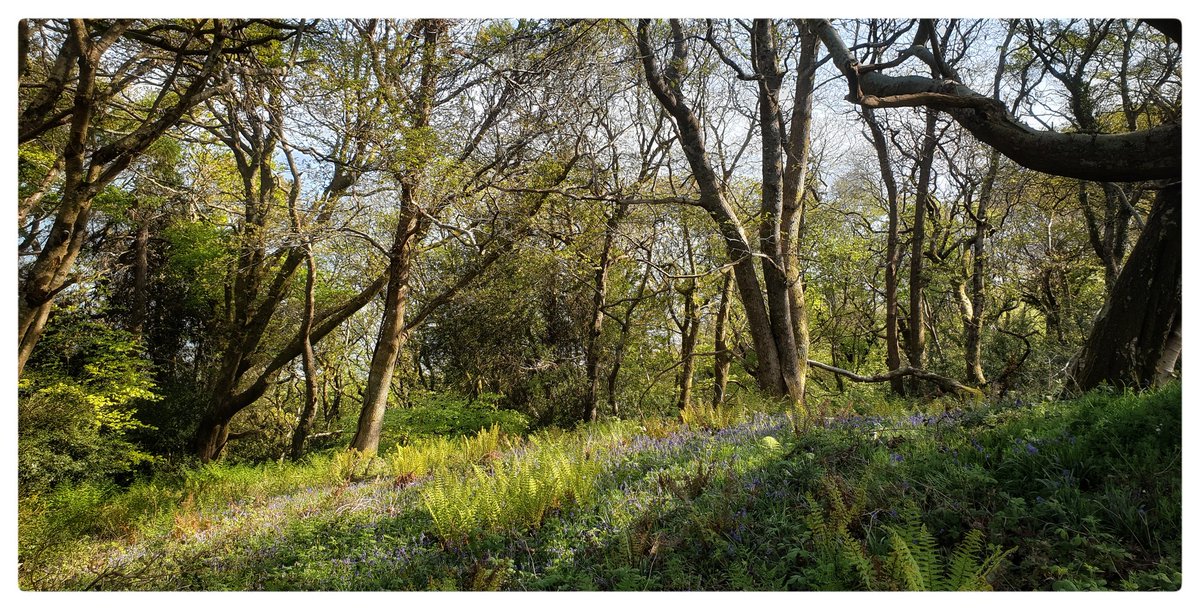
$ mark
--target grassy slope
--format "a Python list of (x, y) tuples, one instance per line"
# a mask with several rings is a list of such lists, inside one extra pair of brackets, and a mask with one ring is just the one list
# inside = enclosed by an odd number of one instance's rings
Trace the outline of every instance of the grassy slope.
[(28, 589), (670, 589), (890, 589), (962, 587), (1009, 589), (1176, 589), (1181, 584), (1181, 390), (1178, 386), (1143, 396), (1095, 394), (1070, 402), (992, 407), (926, 417), (844, 418), (794, 434), (786, 417), (761, 415), (717, 432), (659, 422), (602, 424), (567, 433), (540, 433), (527, 440), (481, 441), (440, 457), (431, 474), (396, 459), (377, 476), (353, 477), (368, 466), (346, 455), (318, 455), (300, 465), (214, 466), (116, 491), (86, 486), (27, 501), (21, 505), (21, 586)]

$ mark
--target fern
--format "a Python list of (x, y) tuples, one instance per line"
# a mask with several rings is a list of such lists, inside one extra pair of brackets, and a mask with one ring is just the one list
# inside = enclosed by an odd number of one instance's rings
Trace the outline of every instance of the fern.
[(587, 450), (576, 446), (567, 449), (564, 441), (556, 442), (544, 438), (532, 451), (504, 462), (494, 462), (490, 470), (474, 465), (466, 478), (453, 478), (440, 471), (436, 480), (423, 491), (424, 506), (431, 516), (438, 534), (445, 540), (455, 542), (465, 539), (481, 530), (504, 531), (539, 527), (552, 510), (571, 504), (589, 503), (600, 468), (597, 462), (583, 459), (581, 452)]
[(1004, 559), (1013, 549), (1002, 551), (996, 549), (981, 560), (986, 550), (982, 532), (973, 528), (945, 559), (938, 549), (936, 541), (922, 522), (916, 510), (910, 509), (905, 511), (902, 524), (898, 526), (884, 526), (890, 534), (891, 554), (887, 565), (891, 574), (900, 584), (903, 589), (920, 591), (969, 590), (991, 590), (989, 580)]
[[(851, 523), (862, 515), (865, 505), (865, 490), (860, 487), (843, 490), (841, 479), (830, 474), (821, 479), (819, 488), (821, 497), (825, 500), (825, 510), (821, 510), (821, 505), (810, 493), (806, 497), (811, 508), (805, 518), (816, 553), (817, 564), (824, 567), (823, 577), (833, 579), (829, 582), (813, 584), (844, 590), (853, 580), (867, 588), (871, 588), (875, 579), (873, 565), (867, 556), (864, 543), (851, 534), (849, 527)], [(845, 502), (848, 494), (851, 503)]]

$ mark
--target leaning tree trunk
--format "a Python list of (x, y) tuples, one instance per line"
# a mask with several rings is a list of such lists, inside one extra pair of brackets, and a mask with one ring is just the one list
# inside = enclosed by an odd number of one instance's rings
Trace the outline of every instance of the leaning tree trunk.
[(382, 423), (398, 358), (407, 338), (404, 319), (411, 273), (417, 245), (423, 227), (414, 205), (409, 201), (411, 190), (404, 188), (405, 204), (399, 220), (390, 257), (385, 302), (384, 315), (368, 372), (368, 380), (355, 434), (349, 447), (371, 455), (377, 451), (382, 429)]
[(1122, 268), (1082, 350), (1070, 366), (1067, 391), (1085, 391), (1105, 383), (1120, 387), (1145, 388), (1162, 383), (1170, 377), (1181, 351), (1182, 296), (1181, 183), (1176, 182), (1160, 190), (1144, 229)]
[(654, 50), (649, 39), (649, 20), (639, 20), (637, 32), (637, 43), (648, 85), (660, 103), (674, 119), (680, 143), (699, 191), (698, 206), (704, 209), (717, 225), (733, 270), (739, 297), (742, 302), (757, 361), (754, 375), (759, 388), (770, 395), (781, 396), (786, 390), (781, 372), (780, 355), (773, 335), (770, 315), (759, 284), (754, 252), (736, 212), (722, 196), (720, 182), (707, 157), (703, 131), (698, 118), (684, 100), (679, 71), (687, 57), (686, 41), (679, 20), (671, 20), (672, 40), (672, 60), (666, 64), (664, 72), (659, 72)]
[[(401, 209), (389, 257), (389, 265), (384, 314), (368, 373), (368, 380), (355, 435), (349, 447), (370, 455), (377, 451), (385, 412), (397, 360), (408, 336), (404, 319), (410, 278), (418, 244), (429, 224), (427, 217), (422, 217), (415, 198), (423, 163), (417, 162), (398, 177), (401, 189)], [(410, 127), (417, 132), (429, 126), (433, 108), (436, 83), (440, 67), (436, 53), (446, 24), (432, 19), (421, 24), (423, 32), (420, 81), (414, 96)]]

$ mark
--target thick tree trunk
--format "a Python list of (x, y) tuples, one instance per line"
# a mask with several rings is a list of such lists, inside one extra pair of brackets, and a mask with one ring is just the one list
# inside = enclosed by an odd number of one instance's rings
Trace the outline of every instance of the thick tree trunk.
[[(404, 316), (411, 272), (418, 244), (429, 224), (428, 219), (420, 215), (416, 200), (421, 164), (417, 162), (416, 167), (409, 167), (399, 178), (401, 189), (401, 210), (390, 255), (384, 314), (368, 373), (368, 380), (355, 435), (350, 443), (351, 448), (370, 455), (377, 453), (386, 408), (397, 360), (407, 338)], [(437, 76), (440, 70), (437, 51), (445, 24), (435, 20), (422, 21), (421, 74), (413, 105), (410, 125), (413, 130), (423, 129), (429, 125), (433, 107)]]
[(397, 360), (406, 340), (404, 317), (412, 265), (422, 227), (413, 204), (406, 203), (399, 220), (390, 259), (385, 301), (384, 315), (368, 372), (368, 379), (355, 435), (349, 447), (372, 455), (377, 451), (382, 429), (382, 423), (387, 404)]
[(73, 20), (66, 46), (74, 45), (77, 55), (78, 70), (70, 125), (63, 153), (64, 165), (64, 182), (60, 203), (50, 233), (20, 287), (18, 303), (18, 378), (45, 329), (54, 298), (67, 284), (69, 274), (86, 238), (87, 224), (93, 197), (99, 189), (94, 185), (100, 174), (100, 167), (86, 162), (86, 151), (93, 116), (97, 110), (94, 101), (98, 63), (103, 50), (93, 46), (85, 26), (81, 20)]
[(779, 105), (779, 95), (783, 75), (778, 66), (773, 21), (768, 19), (756, 19), (753, 25), (754, 49), (754, 64), (759, 76), (759, 122), (761, 138), (761, 222), (759, 236), (759, 244), (762, 255), (762, 272), (769, 311), (771, 332), (778, 357), (781, 378), (786, 394), (796, 404), (802, 403), (804, 390), (804, 371), (797, 357), (797, 344), (792, 317), (792, 292), (790, 288), (782, 236), (784, 216), (783, 162), (784, 146), (782, 129), (783, 119)]
[(74, 91), (70, 93), (70, 122), (62, 154), (63, 178), (60, 201), (50, 233), (35, 261), (31, 264), (18, 288), (18, 378), (44, 331), (56, 296), (71, 283), (70, 275), (88, 233), (88, 218), (94, 197), (161, 135), (176, 124), (184, 113), (212, 93), (205, 91), (211, 77), (217, 72), (224, 42), (224, 23), (218, 19), (213, 22), (212, 41), (208, 43), (204, 62), (184, 91), (177, 91), (175, 103), (133, 124), (133, 130), (87, 154), (93, 118), (103, 109), (98, 108), (102, 95), (97, 89), (97, 72), (104, 54), (133, 22), (129, 20), (119, 20), (108, 25), (108, 29), (97, 40), (83, 19), (72, 19), (51, 79), (40, 96), (23, 109), (19, 118), (19, 143), (31, 141), (56, 125), (55, 121), (46, 121), (46, 114), (57, 106), (69, 80), (71, 59), (77, 64)]
[(637, 42), (648, 84), (655, 96), (675, 121), (680, 143), (699, 190), (699, 204), (718, 225), (718, 230), (724, 241), (728, 258), (732, 264), (739, 296), (744, 308), (757, 362), (755, 373), (757, 386), (769, 395), (782, 396), (786, 390), (781, 372), (780, 357), (772, 331), (771, 318), (761, 290), (754, 261), (754, 252), (733, 208), (722, 198), (720, 183), (708, 160), (703, 133), (698, 118), (684, 100), (678, 71), (686, 59), (686, 43), (679, 20), (671, 20), (672, 38), (672, 59), (663, 75), (659, 73), (654, 50), (649, 41), (649, 20), (639, 20)]
[(217, 460), (223, 451), (229, 436), (229, 419), (219, 414), (209, 413), (202, 420), (196, 433), (194, 448), (195, 455), (204, 463)]
[(1086, 391), (1103, 383), (1121, 387), (1146, 388), (1162, 382), (1174, 367), (1180, 348), (1182, 308), (1181, 183), (1177, 182), (1160, 190), (1146, 225), (1116, 280), (1105, 305), (1097, 318), (1081, 352), (1072, 363), (1068, 375), (1068, 391)]
[(804, 278), (799, 258), (800, 240), (805, 221), (804, 193), (806, 188), (812, 120), (812, 106), (819, 39), (803, 20), (795, 20), (800, 36), (800, 57), (796, 67), (797, 75), (793, 101), (793, 109), (784, 150), (786, 162), (784, 166), (782, 185), (783, 192), (781, 248), (787, 282), (794, 346), (796, 353), (797, 402), (803, 407), (808, 370), (809, 340), (808, 314), (805, 298)]

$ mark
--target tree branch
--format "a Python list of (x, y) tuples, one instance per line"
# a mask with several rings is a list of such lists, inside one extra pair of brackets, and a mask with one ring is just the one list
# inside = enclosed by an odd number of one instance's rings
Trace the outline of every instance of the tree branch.
[(848, 378), (853, 381), (863, 383), (878, 383), (890, 381), (899, 377), (912, 376), (934, 382), (945, 391), (967, 396), (981, 396), (982, 392), (978, 389), (967, 386), (953, 379), (920, 369), (905, 367), (873, 376), (862, 376), (850, 371), (812, 360), (807, 360), (809, 366), (823, 370)]
[(974, 136), (1024, 167), (1049, 174), (1103, 182), (1120, 182), (1178, 178), (1182, 171), (1182, 128), (1180, 122), (1170, 122), (1153, 128), (1119, 134), (1060, 133), (1034, 130), (1016, 120), (1001, 103), (980, 94), (957, 82), (916, 76), (896, 77), (885, 75), (880, 70), (862, 71), (828, 20), (813, 20), (813, 25), (832, 57), (835, 64), (851, 84), (851, 101), (870, 107), (885, 105), (911, 105), (918, 103), (945, 111)]

